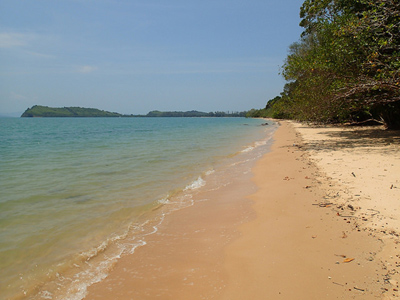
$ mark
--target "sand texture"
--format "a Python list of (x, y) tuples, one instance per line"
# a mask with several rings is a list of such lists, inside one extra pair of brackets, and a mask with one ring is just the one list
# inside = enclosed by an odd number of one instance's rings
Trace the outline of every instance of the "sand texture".
[(378, 126), (370, 127), (314, 127), (299, 123), (290, 122), (301, 135), (303, 143), (298, 146), (304, 148), (310, 159), (320, 169), (315, 179), (325, 182), (329, 182), (329, 187), (325, 189), (326, 194), (325, 201), (330, 202), (339, 216), (350, 220), (353, 229), (364, 231), (373, 239), (371, 243), (381, 243), (381, 249), (371, 257), (379, 262), (384, 278), (384, 284), (382, 288), (388, 298), (399, 298), (398, 288), (400, 267), (400, 149), (400, 132), (388, 130)]
[(193, 206), (175, 212), (168, 216), (155, 234), (148, 237), (146, 245), (136, 249), (134, 254), (121, 258), (105, 280), (90, 287), (86, 299), (230, 299), (393, 299), (398, 297), (398, 286), (400, 261), (398, 244), (400, 184), (399, 137), (394, 133), (375, 129), (363, 129), (315, 128), (292, 122), (281, 122), (271, 152), (263, 156), (253, 168), (253, 178), (248, 174), (234, 180), (224, 188), (197, 195)]

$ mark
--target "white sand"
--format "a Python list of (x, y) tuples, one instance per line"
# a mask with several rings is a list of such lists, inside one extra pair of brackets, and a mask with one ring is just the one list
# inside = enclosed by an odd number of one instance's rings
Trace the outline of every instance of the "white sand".
[(356, 227), (368, 232), (382, 242), (382, 251), (377, 254), (377, 259), (382, 260), (382, 267), (387, 269), (387, 280), (397, 289), (399, 280), (400, 254), (399, 236), (400, 232), (400, 132), (386, 130), (382, 127), (311, 127), (302, 123), (290, 122), (302, 136), (304, 148), (309, 155), (309, 159), (316, 164), (319, 169), (318, 179), (322, 181), (329, 179), (330, 185), (326, 199), (334, 204), (340, 215), (350, 215)]

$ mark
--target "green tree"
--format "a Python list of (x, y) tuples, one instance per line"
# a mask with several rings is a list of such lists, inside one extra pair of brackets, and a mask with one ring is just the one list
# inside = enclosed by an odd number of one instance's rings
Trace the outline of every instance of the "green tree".
[(398, 0), (305, 0), (300, 10), (301, 26), (305, 28), (300, 41), (291, 45), (282, 73), (286, 80), (291, 83), (290, 92), (283, 95), (283, 99), (287, 102), (286, 110), (296, 118), (327, 122), (350, 120), (362, 112), (379, 116), (385, 121), (388, 127), (395, 128), (400, 128), (399, 116), (395, 114), (400, 108), (400, 4)]

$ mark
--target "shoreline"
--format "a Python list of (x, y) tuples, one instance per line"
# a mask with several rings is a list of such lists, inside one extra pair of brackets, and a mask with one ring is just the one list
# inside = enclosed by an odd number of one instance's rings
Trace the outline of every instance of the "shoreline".
[(255, 215), (251, 207), (252, 202), (245, 197), (257, 190), (255, 184), (251, 182), (252, 173), (248, 172), (235, 177), (218, 189), (200, 190), (192, 196), (193, 205), (174, 211), (168, 215), (158, 227), (156, 232), (146, 237), (146, 245), (137, 248), (132, 255), (121, 257), (109, 274), (103, 281), (94, 284), (88, 288), (88, 294), (84, 299), (88, 300), (93, 299), (215, 299), (220, 297), (227, 282), (227, 275), (224, 269), (224, 248), (233, 240), (237, 239), (239, 233), (237, 229), (239, 225), (253, 219)]
[[(129, 255), (147, 242), (147, 237), (157, 230), (159, 224), (168, 213), (192, 205), (191, 195), (199, 190), (212, 188), (214, 179), (218, 179), (217, 174), (231, 163), (242, 160), (257, 158), (264, 153), (270, 142), (265, 141), (273, 135), (273, 126), (261, 126), (263, 120), (235, 118), (204, 119), (200, 118), (124, 120), (106, 119), (101, 125), (95, 120), (74, 121), (49, 119), (44, 122), (5, 122), (2, 133), (8, 137), (1, 152), (5, 155), (2, 203), (2, 236), (0, 288), (5, 299), (82, 299), (86, 292), (86, 287), (105, 278), (121, 256)], [(238, 170), (233, 167), (228, 170), (232, 174)]]
[(221, 292), (226, 284), (227, 275), (223, 266), (224, 255), (223, 250), (231, 241), (237, 238), (239, 225), (251, 219), (254, 215), (248, 195), (254, 193), (257, 187), (252, 181), (252, 168), (258, 159), (270, 148), (272, 136), (278, 126), (273, 122), (269, 129), (263, 130), (264, 134), (261, 140), (257, 140), (250, 146), (216, 164), (215, 168), (204, 178), (205, 184), (192, 191), (190, 201), (192, 205), (171, 212), (163, 218), (163, 222), (159, 224), (153, 234), (146, 236), (144, 246), (136, 248), (133, 254), (121, 257), (105, 279), (88, 287), (88, 294), (85, 299), (210, 299), (221, 296)]
[(305, 148), (302, 134), (289, 122), (283, 121), (275, 136), (272, 152), (267, 154), (259, 161), (254, 169), (254, 180), (258, 187), (258, 191), (250, 197), (255, 201), (253, 207), (257, 214), (257, 219), (241, 226), (241, 237), (228, 246), (226, 265), (231, 275), (231, 283), (227, 288), (223, 299), (388, 299), (394, 294), (397, 298), (397, 287), (391, 285), (386, 281), (387, 273), (384, 265), (375, 255), (385, 249), (380, 240), (372, 236), (367, 232), (354, 227), (351, 217), (339, 216), (328, 194), (331, 182), (321, 175), (321, 171), (311, 158), (309, 153)]
[(249, 174), (235, 180), (232, 185), (213, 193), (197, 195), (195, 205), (175, 212), (166, 219), (155, 234), (150, 236), (146, 246), (138, 248), (133, 255), (121, 258), (106, 279), (89, 287), (86, 299), (339, 299), (390, 299), (398, 296), (394, 273), (389, 281), (387, 271), (380, 258), (386, 248), (378, 238), (367, 231), (355, 226), (351, 217), (345, 218), (339, 213), (328, 196), (331, 182), (325, 177), (312, 159), (313, 154), (304, 149), (307, 143), (293, 123), (284, 121), (275, 133), (271, 151), (258, 160), (253, 168), (253, 177)]

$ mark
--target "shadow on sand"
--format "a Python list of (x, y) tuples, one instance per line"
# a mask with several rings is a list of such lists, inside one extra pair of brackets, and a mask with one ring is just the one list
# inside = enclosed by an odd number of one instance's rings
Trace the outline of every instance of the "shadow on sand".
[[(318, 134), (328, 137), (315, 142), (310, 141), (306, 144), (306, 148), (310, 150), (327, 151), (331, 151), (356, 148), (368, 148), (371, 152), (375, 148), (386, 147), (392, 145), (400, 146), (400, 130), (386, 130), (381, 126), (369, 126), (367, 127), (329, 127), (330, 131), (325, 131)], [(391, 148), (395, 151), (395, 149), (391, 147), (386, 150), (390, 151)]]

